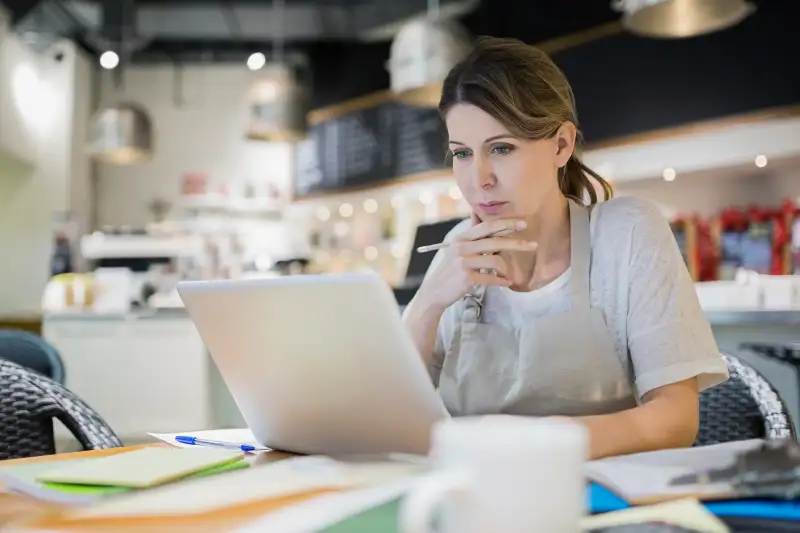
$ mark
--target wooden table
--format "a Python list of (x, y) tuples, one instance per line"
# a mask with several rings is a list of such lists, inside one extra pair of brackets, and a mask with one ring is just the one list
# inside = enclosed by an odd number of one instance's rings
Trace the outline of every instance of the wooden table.
[[(77, 522), (64, 520), (64, 515), (70, 510), (69, 506), (40, 501), (24, 495), (9, 493), (0, 493), (0, 529), (4, 532), (39, 532), (68, 531), (76, 533), (110, 531), (122, 533), (154, 532), (162, 529), (180, 533), (217, 533), (248, 522), (275, 509), (332, 491), (321, 490), (312, 493), (272, 500), (254, 502), (207, 513), (169, 517), (106, 518)], [(4, 466), (44, 461), (52, 461), (79, 458), (100, 457), (130, 451), (148, 446), (169, 446), (162, 443), (93, 451), (69, 453), (25, 459), (0, 462)], [(247, 458), (252, 464), (261, 464), (278, 461), (292, 456), (282, 452), (263, 452)]]

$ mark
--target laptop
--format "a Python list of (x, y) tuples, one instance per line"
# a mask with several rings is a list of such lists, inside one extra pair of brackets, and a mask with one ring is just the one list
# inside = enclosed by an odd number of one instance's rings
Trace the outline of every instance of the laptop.
[(180, 282), (177, 291), (220, 373), (255, 438), (264, 446), (293, 453), (334, 455), (399, 453), (428, 454), (433, 423), (449, 416), (407, 331), (390, 288), (376, 273), (305, 275), (260, 279)]

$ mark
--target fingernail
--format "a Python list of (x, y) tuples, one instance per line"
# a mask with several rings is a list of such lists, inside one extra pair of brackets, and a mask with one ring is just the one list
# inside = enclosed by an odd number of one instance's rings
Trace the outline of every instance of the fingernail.
[(527, 223), (524, 221), (519, 221), (516, 223), (516, 227), (519, 229), (523, 229), (527, 227)]

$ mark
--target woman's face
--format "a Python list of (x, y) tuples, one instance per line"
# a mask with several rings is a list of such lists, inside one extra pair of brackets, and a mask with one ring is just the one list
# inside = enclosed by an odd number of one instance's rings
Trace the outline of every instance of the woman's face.
[(449, 138), (449, 148), (453, 157), (453, 172), (460, 190), (478, 218), (484, 220), (495, 218), (528, 217), (537, 213), (544, 202), (551, 200), (560, 192), (558, 186), (558, 169), (566, 164), (574, 149), (575, 129), (571, 123), (564, 123), (553, 138), (541, 140), (527, 140), (514, 137), (502, 124), (478, 107), (468, 104), (460, 104), (453, 107), (446, 115), (446, 122)]

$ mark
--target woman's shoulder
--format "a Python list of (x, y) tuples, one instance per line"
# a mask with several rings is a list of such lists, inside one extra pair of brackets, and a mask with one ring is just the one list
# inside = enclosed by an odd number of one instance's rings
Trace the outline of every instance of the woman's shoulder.
[(664, 215), (656, 204), (643, 198), (627, 196), (623, 197), (616, 197), (604, 202), (597, 204), (593, 207), (591, 216), (594, 234), (613, 235), (615, 240), (621, 238), (625, 235), (637, 234), (644, 235), (661, 232), (670, 225)]

